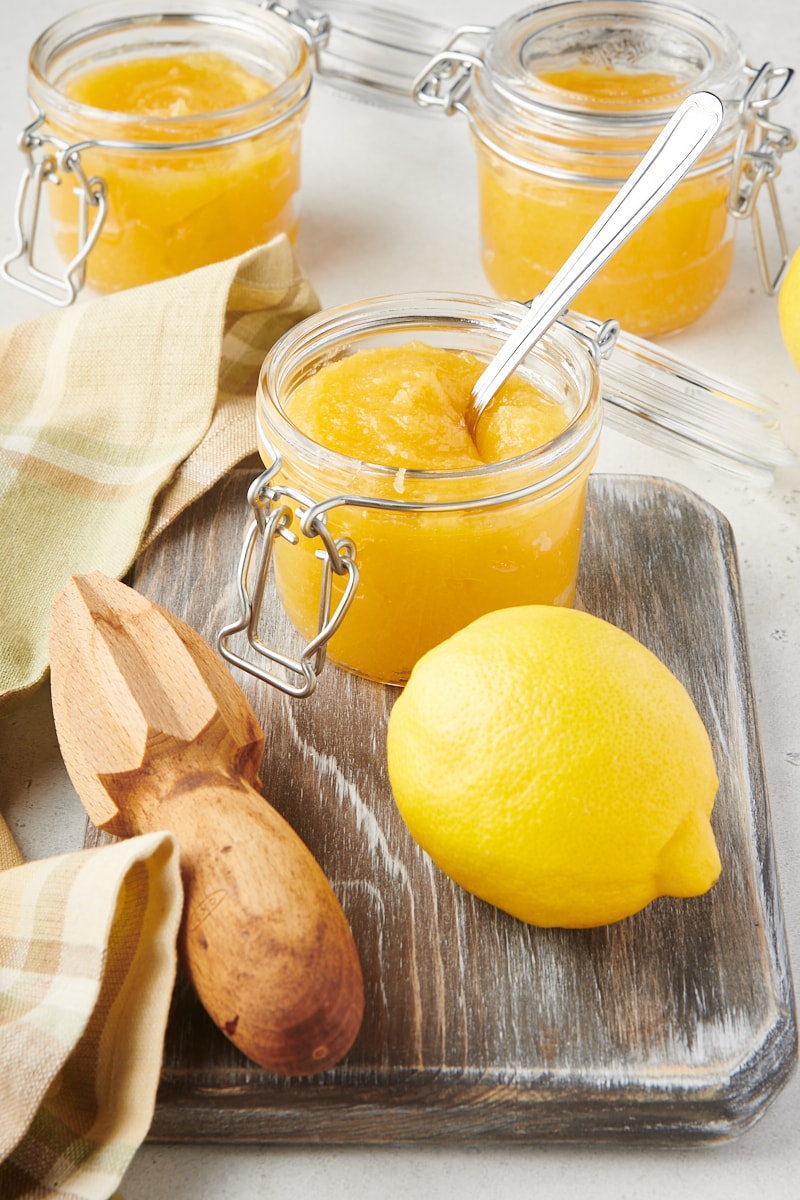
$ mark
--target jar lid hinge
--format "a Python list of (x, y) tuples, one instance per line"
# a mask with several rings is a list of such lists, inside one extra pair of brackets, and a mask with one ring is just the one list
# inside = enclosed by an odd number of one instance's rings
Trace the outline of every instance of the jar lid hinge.
[[(325, 662), (327, 643), (340, 626), (353, 600), (359, 579), (353, 542), (346, 538), (334, 539), (323, 518), (308, 519), (311, 501), (293, 489), (272, 485), (270, 481), (281, 464), (277, 456), (271, 467), (258, 476), (249, 489), (248, 500), (254, 515), (247, 532), (240, 557), (237, 580), (240, 616), (220, 630), (217, 639), (218, 650), (226, 661), (294, 698), (302, 698), (312, 693)], [(264, 642), (259, 634), (274, 546), (279, 537), (296, 546), (300, 540), (291, 527), (295, 517), (299, 518), (301, 535), (309, 538), (320, 537), (324, 548), (315, 554), (322, 564), (317, 632), (296, 657), (285, 654)], [(272, 665), (265, 667), (233, 650), (230, 640), (243, 633), (253, 654)], [(343, 593), (333, 606), (332, 580), (334, 574), (346, 576)], [(299, 505), (296, 510), (286, 503), (287, 499)]]
[(465, 100), (471, 85), (472, 71), (484, 63), (482, 55), (476, 48), (458, 49), (458, 43), (464, 40), (487, 38), (492, 32), (492, 27), (480, 25), (463, 25), (457, 29), (440, 51), (431, 58), (412, 83), (412, 97), (420, 107), (442, 107), (448, 116), (457, 111), (465, 111)]

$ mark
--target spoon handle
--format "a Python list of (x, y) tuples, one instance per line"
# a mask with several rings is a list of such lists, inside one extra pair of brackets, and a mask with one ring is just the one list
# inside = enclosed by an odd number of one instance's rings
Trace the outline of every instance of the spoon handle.
[(724, 108), (719, 98), (710, 92), (698, 92), (688, 97), (676, 111), (632, 174), (561, 268), (530, 305), (530, 311), (485, 369), (474, 386), (468, 420), (473, 428), (493, 396), (531, 347), (563, 312), (582, 289), (624, 242), (680, 181), (711, 140), (721, 124)]

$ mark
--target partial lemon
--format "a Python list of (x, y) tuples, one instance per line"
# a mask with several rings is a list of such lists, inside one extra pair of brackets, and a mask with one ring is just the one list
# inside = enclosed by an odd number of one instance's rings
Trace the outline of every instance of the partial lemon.
[(543, 926), (588, 927), (615, 922), (640, 910), (658, 896), (696, 897), (713, 887), (721, 868), (710, 818), (718, 785), (711, 745), (704, 724), (684, 686), (653, 653), (624, 631), (584, 612), (552, 606), (526, 606), (488, 613), (420, 658), (391, 712), (387, 742), (389, 776), (397, 806), (413, 837), (447, 875), (473, 894), (529, 923)]
[(798, 249), (790, 262), (780, 287), (778, 308), (781, 331), (786, 346), (796, 366), (800, 371), (800, 249)]

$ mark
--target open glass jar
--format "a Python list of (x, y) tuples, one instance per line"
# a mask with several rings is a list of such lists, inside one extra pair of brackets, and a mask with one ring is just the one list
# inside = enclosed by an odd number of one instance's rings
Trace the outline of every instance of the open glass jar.
[[(788, 254), (774, 186), (781, 155), (795, 144), (791, 131), (770, 121), (770, 110), (793, 76), (790, 68), (750, 67), (735, 33), (710, 15), (668, 0), (542, 0), (493, 28), (463, 27), (419, 75), (413, 87), (417, 101), (467, 115), (476, 148), (483, 267), (491, 286), (501, 297), (528, 299), (543, 288), (617, 192), (679, 104), (693, 91), (711, 90), (726, 103), (723, 126), (694, 169), (581, 294), (579, 309), (599, 319), (616, 318), (627, 332), (650, 337), (687, 326), (710, 307), (726, 283), (732, 264), (734, 218), (752, 217), (763, 280), (768, 290), (775, 290)], [(775, 269), (769, 262), (756, 203), (762, 184), (766, 186), (776, 226), (781, 261)]]
[[(300, 175), (300, 135), (311, 83), (309, 48), (313, 41), (313, 22), (299, 30), (280, 16), (247, 0), (172, 0), (165, 9), (149, 0), (107, 0), (60, 19), (41, 34), (30, 53), (28, 87), (35, 118), (19, 139), (28, 160), (18, 202), (19, 247), (3, 265), (6, 278), (56, 303), (69, 304), (84, 282), (104, 293), (178, 274), (241, 253), (283, 232), (293, 239), (297, 226), (296, 198)], [(64, 275), (42, 268), (36, 239), (42, 233), (41, 208), (46, 193), (52, 237), (65, 266)]]
[[(528, 312), (525, 305), (477, 296), (423, 293), (379, 298), (319, 312), (286, 332), (267, 355), (261, 371), (256, 400), (256, 437), (265, 468), (248, 490), (251, 513), (238, 568), (239, 616), (220, 631), (217, 647), (228, 662), (296, 697), (312, 693), (330, 647), (330, 658), (358, 674), (387, 683), (403, 683), (419, 655), (479, 615), (494, 608), (533, 603), (572, 604), (575, 595), (588, 480), (597, 452), (603, 413), (626, 432), (710, 463), (752, 483), (768, 483), (775, 470), (792, 463), (768, 399), (736, 390), (609, 323), (567, 313), (527, 355), (519, 370), (563, 409), (567, 420), (562, 432), (544, 444), (505, 461), (459, 471), (419, 471), (378, 465), (330, 450), (307, 437), (292, 421), (288, 412), (295, 389), (325, 365), (359, 351), (417, 341), (490, 360)], [(277, 600), (305, 643), (299, 653), (289, 654), (274, 646)]]
[[(355, 459), (314, 443), (293, 424), (286, 410), (296, 385), (330, 361), (366, 348), (417, 341), (490, 359), (517, 323), (520, 308), (478, 297), (424, 294), (379, 299), (325, 311), (305, 320), (282, 337), (264, 361), (257, 397), (257, 435), (266, 470), (251, 488), (250, 501), (256, 513), (241, 564), (242, 619), (222, 631), (219, 647), (226, 658), (296, 695), (311, 691), (327, 645), (332, 660), (356, 673), (385, 683), (402, 684), (423, 652), (488, 610), (525, 603), (571, 604), (575, 596), (587, 481), (596, 454), (602, 415), (595, 343), (565, 327), (554, 327), (527, 356), (519, 370), (566, 412), (566, 428), (551, 441), (507, 461), (459, 471), (400, 470)], [(308, 645), (294, 661), (265, 644), (257, 633), (266, 580), (272, 558), (277, 592), (285, 612)], [(243, 629), (269, 665), (254, 669), (231, 649), (231, 638)]]

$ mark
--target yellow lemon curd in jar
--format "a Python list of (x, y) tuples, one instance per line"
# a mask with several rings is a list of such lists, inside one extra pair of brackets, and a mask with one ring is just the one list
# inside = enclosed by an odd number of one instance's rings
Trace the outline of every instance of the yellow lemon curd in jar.
[[(99, 176), (105, 182), (109, 208), (100, 236), (88, 259), (87, 282), (98, 291), (111, 292), (179, 274), (242, 253), (282, 232), (294, 239), (297, 223), (293, 198), (299, 187), (299, 138), (297, 121), (228, 144), (178, 150), (137, 148), (121, 150), (102, 146), (81, 149), (81, 163), (86, 176)], [(65, 96), (92, 110), (83, 131), (86, 138), (121, 140), (118, 126), (110, 127), (120, 113), (137, 119), (124, 129), (124, 141), (165, 145), (205, 141), (243, 130), (241, 107), (268, 95), (271, 85), (223, 53), (201, 50), (174, 55), (133, 58), (87, 68), (65, 83)], [(68, 175), (57, 188), (48, 188), (56, 247), (68, 262), (76, 252), (78, 208)]]
[[(523, 603), (571, 604), (575, 594), (589, 461), (554, 487), (501, 506), (447, 512), (415, 511), (385, 512), (351, 504), (328, 511), (328, 526), (335, 537), (349, 537), (355, 543), (360, 579), (353, 604), (329, 645), (329, 658), (361, 674), (387, 683), (403, 683), (421, 654), (486, 611)], [(506, 463), (559, 437), (571, 419), (566, 409), (517, 373), (502, 387), (479, 422), (474, 440), (464, 418), (472, 388), (486, 364), (470, 353), (411, 342), (401, 346), (369, 348), (325, 365), (293, 391), (284, 407), (291, 422), (318, 445), (360, 461), (385, 467), (378, 487), (370, 484), (369, 495), (411, 505), (434, 498), (464, 501), (493, 495), (499, 484), (475, 474), (489, 464)], [(297, 547), (279, 539), (275, 548), (276, 583), (281, 602), (296, 628), (308, 639), (317, 632), (320, 586), (319, 541), (301, 538)], [(344, 492), (359, 494), (359, 462), (355, 460), (350, 480), (285, 462), (278, 479), (320, 500)], [(453, 473), (445, 489), (431, 484), (431, 473)], [(532, 465), (525, 482), (535, 482), (544, 468)]]
[[(723, 290), (733, 263), (733, 236), (726, 205), (729, 187), (729, 167), (721, 166), (690, 175), (682, 181), (579, 295), (573, 307), (599, 319), (615, 318), (629, 332), (649, 337), (683, 328), (703, 314)], [(603, 144), (597, 138), (582, 142), (571, 163), (560, 156), (559, 165), (575, 172), (573, 179), (548, 176), (546, 157), (532, 158), (527, 168), (501, 157), (489, 146), (477, 140), (482, 256), (484, 270), (494, 290), (502, 297), (527, 300), (542, 290), (622, 186), (622, 180), (606, 185), (603, 176), (613, 177), (620, 166), (629, 172), (618, 156), (620, 142)], [(660, 73), (627, 74), (613, 68), (579, 67), (540, 73), (538, 80), (598, 114), (656, 107), (677, 107), (682, 94), (675, 93), (680, 81)], [(664, 99), (676, 95), (674, 105)]]

